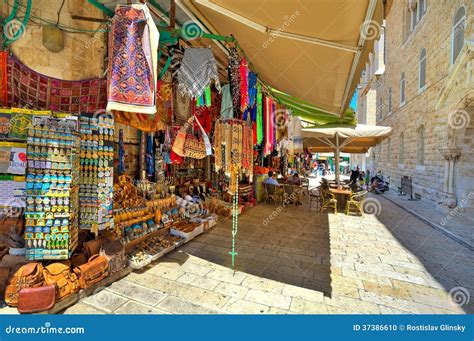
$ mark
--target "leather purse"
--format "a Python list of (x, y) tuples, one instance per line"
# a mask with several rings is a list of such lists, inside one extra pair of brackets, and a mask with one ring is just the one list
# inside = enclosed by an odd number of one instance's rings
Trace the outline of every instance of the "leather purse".
[(22, 289), (26, 288), (30, 288), (41, 287), (44, 282), (43, 271), (43, 267), (41, 263), (29, 263), (21, 267), (13, 276), (10, 280), (8, 285), (6, 289), (5, 298), (5, 302), (10, 306), (17, 306), (19, 293)]
[(45, 285), (52, 285), (56, 287), (56, 298), (58, 301), (78, 291), (79, 289), (79, 282), (76, 274), (71, 271), (69, 267), (63, 264), (59, 263), (53, 263), (44, 268), (43, 272), (45, 283)]
[(122, 270), (127, 266), (128, 259), (125, 253), (125, 249), (120, 241), (116, 240), (117, 241), (106, 241), (102, 246), (100, 253), (101, 256), (105, 256), (109, 263), (109, 270), (110, 274), (112, 274)]
[(18, 304), (17, 310), (21, 313), (36, 313), (45, 311), (49, 310), (54, 307), (56, 300), (55, 301), (56, 293), (55, 285), (46, 286), (33, 288), (26, 288), (22, 289), (19, 293)]
[(90, 258), (88, 262), (78, 267), (74, 268), (74, 272), (77, 276), (79, 280), (80, 287), (85, 288), (89, 287), (99, 282), (105, 278), (109, 275), (109, 264), (107, 258), (104, 256), (97, 255)]

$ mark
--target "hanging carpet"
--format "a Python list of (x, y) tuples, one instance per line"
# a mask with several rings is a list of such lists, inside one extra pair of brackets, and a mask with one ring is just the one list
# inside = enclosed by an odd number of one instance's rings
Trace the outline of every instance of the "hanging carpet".
[(108, 97), (107, 110), (117, 110), (149, 114), (154, 114), (156, 110), (156, 90), (158, 61), (157, 56), (159, 33), (147, 6), (143, 4), (135, 4), (131, 5), (117, 5), (109, 37), (109, 60)]

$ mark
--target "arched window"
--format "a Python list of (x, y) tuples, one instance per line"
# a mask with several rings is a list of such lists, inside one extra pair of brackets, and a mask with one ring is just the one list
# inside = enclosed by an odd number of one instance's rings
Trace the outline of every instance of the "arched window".
[(423, 90), (425, 88), (426, 82), (426, 49), (424, 48), (422, 48), (419, 59), (419, 90)]
[(424, 165), (425, 161), (425, 128), (423, 125), (418, 128), (417, 134), (418, 136), (417, 143), (417, 165)]
[(404, 162), (404, 132), (400, 133), (399, 144), (399, 154), (398, 156), (399, 160), (399, 164), (403, 164)]
[(403, 73), (401, 74), (400, 83), (400, 106), (404, 105), (405, 103), (405, 84), (406, 82), (405, 77), (405, 73)]
[(454, 64), (458, 56), (461, 51), (464, 44), (464, 33), (466, 21), (466, 11), (464, 6), (461, 6), (456, 13), (454, 17), (451, 37), (452, 39), (452, 56), (451, 63)]

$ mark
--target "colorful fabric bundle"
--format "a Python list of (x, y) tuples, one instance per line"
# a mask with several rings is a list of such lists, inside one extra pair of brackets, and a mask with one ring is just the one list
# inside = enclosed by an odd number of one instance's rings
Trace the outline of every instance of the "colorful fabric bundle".
[(256, 143), (260, 145), (263, 141), (263, 108), (262, 93), (262, 89), (261, 84), (258, 84), (257, 86), (256, 111), (257, 109), (256, 118)]
[(249, 105), (249, 98), (248, 94), (249, 88), (249, 81), (248, 77), (249, 73), (248, 63), (246, 59), (242, 58), (239, 68), (240, 78), (240, 105), (241, 111), (243, 114), (248, 107)]
[(198, 107), (205, 106), (210, 107), (212, 103), (211, 98), (211, 90), (210, 86), (207, 86), (204, 91), (202, 95), (200, 97), (196, 98), (196, 104)]
[(233, 118), (234, 116), (233, 109), (233, 105), (230, 87), (230, 84), (227, 84), (222, 87), (222, 99), (220, 113), (220, 117), (224, 119), (229, 118)]
[(220, 85), (216, 62), (211, 49), (209, 48), (186, 48), (180, 67), (177, 74), (178, 84), (178, 89), (181, 94), (187, 94), (192, 98), (196, 98), (200, 97), (213, 80), (216, 88), (220, 91)]
[(34, 109), (50, 110), (54, 111), (71, 113), (84, 112), (94, 112), (105, 109), (106, 105), (106, 93), (107, 83), (106, 79), (95, 78), (78, 81), (68, 81), (46, 76), (36, 72), (23, 64), (15, 57), (12, 55), (8, 57), (7, 73), (8, 93), (7, 106), (16, 107), (26, 107)]
[(151, 114), (156, 113), (156, 91), (158, 64), (157, 54), (159, 39), (159, 33), (149, 11), (148, 7), (144, 4), (137, 3), (132, 5), (117, 5), (112, 22), (109, 39), (109, 60), (108, 97), (107, 110), (115, 110)]
[(236, 49), (237, 48), (230, 48), (229, 52), (228, 69), (228, 74), (230, 85), (230, 90), (232, 98), (233, 106), (233, 110), (234, 118), (241, 118), (240, 103), (240, 57)]

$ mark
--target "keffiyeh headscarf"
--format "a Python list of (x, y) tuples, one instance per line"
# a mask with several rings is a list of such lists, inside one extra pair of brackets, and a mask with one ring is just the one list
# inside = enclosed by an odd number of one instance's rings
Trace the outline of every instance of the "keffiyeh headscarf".
[(181, 94), (187, 94), (193, 98), (197, 98), (201, 96), (208, 85), (214, 80), (215, 87), (220, 91), (220, 85), (216, 63), (211, 48), (188, 48), (185, 51), (181, 65), (177, 75), (178, 81), (178, 89)]

